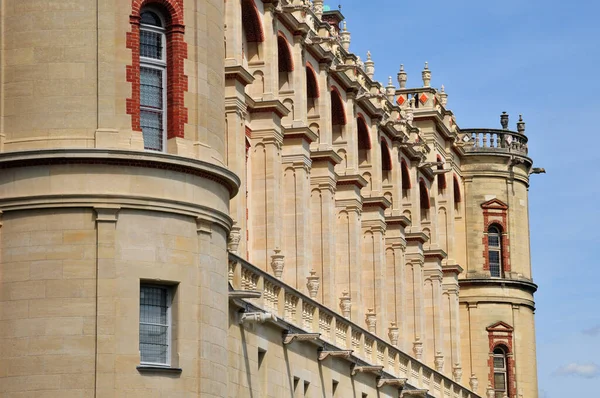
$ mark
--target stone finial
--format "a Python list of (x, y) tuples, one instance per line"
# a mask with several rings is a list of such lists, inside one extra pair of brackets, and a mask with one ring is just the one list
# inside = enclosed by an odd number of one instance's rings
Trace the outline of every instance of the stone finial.
[(525, 123), (522, 118), (522, 117), (521, 113), (519, 116), (519, 120), (517, 123), (517, 131), (522, 134), (525, 134)]
[(397, 326), (396, 322), (391, 322), (390, 325), (388, 335), (390, 341), (393, 346), (397, 346), (398, 345), (399, 335), (399, 329)]
[(462, 384), (462, 377), (463, 371), (462, 373), (462, 368), (459, 363), (455, 364), (453, 371), (453, 377), (454, 381), (460, 384), (461, 382)]
[(372, 60), (370, 51), (368, 51), (367, 54), (367, 59), (364, 64), (365, 64), (365, 71), (367, 75), (370, 79), (373, 79), (375, 70), (374, 64), (375, 65), (374, 61)]
[(351, 314), (351, 299), (349, 294), (348, 291), (344, 290), (341, 297), (340, 296), (340, 301), (339, 305), (341, 310), (344, 317), (349, 319)]
[(346, 21), (343, 21), (343, 27), (341, 32), (340, 33), (340, 39), (341, 45), (344, 50), (349, 51), (351, 39), (351, 35), (349, 31), (347, 29)]
[(445, 107), (447, 105), (447, 101), (448, 95), (445, 91), (445, 88), (443, 84), (441, 87), (440, 93), (439, 91), (440, 104)]
[(421, 338), (417, 338), (413, 343), (413, 351), (416, 359), (418, 360), (422, 360), (423, 352), (423, 342), (419, 339)]
[(471, 389), (473, 392), (477, 393), (478, 388), (479, 384), (477, 377), (474, 375), (476, 374), (472, 374), (469, 380), (469, 385)]
[(422, 73), (423, 87), (430, 87), (431, 77), (431, 71), (430, 71), (428, 66), (428, 62), (425, 62), (425, 65), (423, 71), (422, 69)]
[(323, 12), (323, 5), (324, 1), (322, 0), (313, 0), (313, 9), (316, 16), (320, 19), (321, 19)]
[(500, 119), (501, 125), (503, 130), (508, 130), (509, 119), (509, 115), (505, 111), (501, 113)]
[(234, 223), (234, 224), (231, 229), (229, 236), (228, 245), (228, 250), (232, 253), (237, 255), (238, 253), (239, 244), (241, 239), (241, 228)]
[(280, 254), (282, 250), (276, 249), (275, 248), (274, 253), (271, 257), (271, 266), (273, 270), (274, 275), (279, 279), (281, 279), (283, 273), (284, 265), (284, 255)]
[(402, 63), (400, 66), (400, 69), (397, 75), (397, 81), (398, 79), (400, 89), (402, 89), (406, 88), (407, 77), (407, 73), (404, 70), (404, 66)]
[(369, 308), (365, 317), (365, 321), (367, 325), (367, 328), (370, 333), (376, 333), (376, 321), (377, 323), (376, 314), (373, 308)]
[(356, 63), (356, 64), (359, 68), (364, 70), (365, 65), (360, 56), (357, 56)]
[(388, 79), (388, 84), (386, 87), (386, 95), (387, 99), (391, 102), (393, 102), (395, 94), (395, 91), (396, 89), (393, 83), (392, 77), (390, 75)]
[(309, 276), (307, 276), (307, 285), (306, 285), (311, 299), (316, 299), (320, 284), (320, 279), (316, 272), (317, 271), (311, 270)]

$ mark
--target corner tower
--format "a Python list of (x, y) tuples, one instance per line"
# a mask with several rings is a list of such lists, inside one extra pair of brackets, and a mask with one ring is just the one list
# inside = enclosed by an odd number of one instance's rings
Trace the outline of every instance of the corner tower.
[(502, 129), (461, 129), (463, 147), (465, 154), (461, 164), (464, 178), (465, 212), (467, 237), (465, 270), (459, 282), (463, 351), (466, 375), (470, 376), (471, 387), (491, 398), (502, 398), (506, 395), (510, 398), (534, 398), (538, 397), (537, 382), (534, 314), (535, 307), (533, 295), (537, 288), (532, 279), (529, 238), (528, 191), (530, 174), (540, 170), (532, 168), (532, 161), (528, 156), (527, 138), (525, 134), (525, 124), (520, 117), (515, 131), (509, 130), (508, 115), (504, 112), (501, 116)]
[(220, 0), (72, 0), (68, 1), (6, 0), (0, 6), (0, 340), (0, 391), (16, 395), (117, 397), (138, 395), (215, 397), (227, 387), (227, 236), (230, 229), (229, 200), (238, 191), (239, 179), (225, 167), (224, 76), (224, 2)]

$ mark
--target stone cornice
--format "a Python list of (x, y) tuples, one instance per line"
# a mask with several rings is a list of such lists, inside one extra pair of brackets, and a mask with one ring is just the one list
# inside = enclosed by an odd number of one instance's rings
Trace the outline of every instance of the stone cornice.
[(460, 265), (456, 264), (448, 264), (442, 266), (442, 270), (444, 274), (452, 275), (456, 276), (462, 273), (464, 270)]
[(373, 197), (363, 198), (363, 209), (368, 208), (378, 207), (382, 210), (384, 210), (390, 207), (391, 206), (391, 202), (386, 198), (382, 196), (378, 197)]
[(428, 236), (422, 232), (410, 232), (406, 234), (406, 238), (407, 242), (414, 242), (423, 244), (429, 240)]
[(468, 279), (459, 279), (459, 284), (461, 287), (474, 286), (479, 286), (486, 285), (490, 286), (507, 287), (515, 288), (524, 290), (532, 294), (536, 292), (538, 287), (535, 283), (527, 281), (521, 280), (517, 280), (494, 278), (475, 278), (471, 279), (467, 278)]
[(309, 127), (304, 126), (302, 127), (295, 127), (283, 128), (284, 141), (286, 139), (300, 138), (303, 139), (309, 143), (315, 142), (318, 138), (317, 134), (315, 134)]
[(241, 65), (236, 65), (232, 66), (225, 66), (225, 79), (234, 79), (241, 83), (241, 84), (245, 86), (252, 83), (255, 80), (251, 73)]
[(387, 224), (391, 225), (395, 225), (399, 224), (401, 227), (405, 228), (411, 225), (412, 224), (410, 220), (405, 216), (387, 216), (385, 219)]
[(310, 155), (313, 162), (319, 162), (324, 161), (332, 163), (334, 165), (341, 163), (343, 159), (333, 150), (321, 150), (319, 151), (311, 151)]
[(288, 115), (290, 111), (288, 109), (281, 101), (277, 99), (269, 100), (258, 100), (256, 101), (250, 97), (251, 96), (246, 95), (246, 104), (247, 102), (249, 112), (254, 113), (259, 113), (272, 112), (281, 118)]
[(441, 260), (445, 259), (447, 257), (447, 253), (444, 250), (440, 249), (426, 249), (428, 250), (424, 250), (424, 254), (425, 258), (432, 258), (436, 259)]
[(345, 175), (341, 176), (337, 176), (337, 185), (354, 185), (360, 189), (361, 189), (367, 186), (367, 181), (360, 175)]

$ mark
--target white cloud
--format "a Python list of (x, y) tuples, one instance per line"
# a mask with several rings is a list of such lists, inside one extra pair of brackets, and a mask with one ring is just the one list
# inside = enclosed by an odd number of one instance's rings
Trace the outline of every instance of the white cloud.
[(557, 369), (556, 374), (561, 375), (572, 376), (576, 376), (590, 379), (595, 378), (600, 376), (600, 367), (594, 363), (582, 364), (575, 363), (571, 363)]
[(599, 336), (600, 334), (600, 325), (599, 325), (592, 327), (593, 328), (583, 330), (583, 333), (587, 335), (594, 336)]

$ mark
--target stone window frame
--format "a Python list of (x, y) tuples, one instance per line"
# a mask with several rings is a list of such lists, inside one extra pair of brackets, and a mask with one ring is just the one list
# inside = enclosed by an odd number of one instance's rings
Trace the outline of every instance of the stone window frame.
[(172, 354), (173, 350), (173, 309), (174, 287), (171, 285), (154, 283), (151, 281), (141, 281), (139, 289), (140, 293), (140, 305), (139, 303), (140, 314), (138, 322), (141, 328), (142, 323), (142, 293), (144, 288), (151, 288), (164, 290), (166, 296), (165, 298), (167, 311), (166, 318), (167, 335), (166, 339), (167, 347), (166, 360), (164, 363), (160, 362), (150, 362), (142, 360), (143, 354), (141, 346), (141, 331), (139, 336), (140, 366), (144, 367), (163, 368), (170, 368), (173, 362), (173, 358)]
[(489, 371), (488, 380), (489, 384), (494, 388), (494, 366), (493, 362), (494, 354), (494, 349), (501, 348), (505, 351), (507, 382), (507, 393), (509, 397), (516, 397), (515, 370), (516, 369), (513, 351), (513, 338), (514, 328), (505, 322), (499, 321), (487, 327), (489, 347), (488, 366)]

